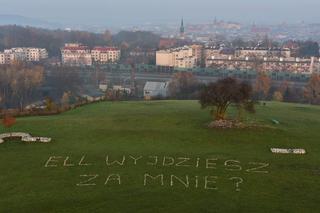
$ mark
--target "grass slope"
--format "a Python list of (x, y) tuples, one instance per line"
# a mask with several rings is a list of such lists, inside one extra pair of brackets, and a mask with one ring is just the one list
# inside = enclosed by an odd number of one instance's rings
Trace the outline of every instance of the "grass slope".
[[(160, 101), (158, 102), (125, 102), (96, 104), (77, 109), (58, 116), (20, 118), (12, 131), (24, 131), (36, 136), (49, 136), (55, 140), (50, 144), (26, 144), (19, 142), (6, 142), (0, 146), (0, 212), (156, 212), (320, 212), (319, 196), (320, 192), (320, 146), (319, 141), (320, 131), (320, 107), (301, 105), (273, 103), (258, 107), (256, 115), (249, 118), (272, 126), (270, 119), (277, 119), (281, 123), (277, 128), (250, 130), (212, 130), (205, 128), (205, 124), (211, 120), (207, 111), (201, 109), (196, 101)], [(305, 148), (308, 152), (306, 156), (288, 155), (276, 155), (269, 152), (270, 147)], [(162, 166), (163, 156), (172, 157), (188, 157), (193, 166)], [(85, 162), (93, 164), (88, 166), (63, 167), (64, 158), (69, 156), (67, 163), (77, 164), (83, 155), (86, 155)], [(105, 163), (107, 154), (111, 160), (127, 157), (124, 166), (109, 166)], [(100, 175), (90, 183), (97, 184), (93, 186), (76, 186), (86, 179), (79, 175)], [(245, 171), (256, 166), (253, 162), (268, 163), (268, 168), (259, 170), (269, 173), (258, 173)], [(164, 185), (162, 186), (159, 179), (153, 181), (149, 179), (144, 187), (144, 176), (146, 174), (155, 175), (164, 174)], [(63, 156), (55, 163), (58, 167), (45, 167), (46, 162), (50, 156)], [(172, 187), (170, 175), (186, 179), (187, 174), (190, 182), (188, 188), (174, 178)], [(114, 180), (110, 180), (106, 186), (105, 181), (110, 174), (119, 174), (121, 178), (121, 186)], [(239, 184), (240, 192), (236, 191), (235, 180), (230, 180), (231, 177), (242, 177), (243, 183)], [(211, 182), (213, 177), (208, 178), (207, 187), (219, 189), (205, 189), (205, 176), (216, 176), (216, 183)], [(147, 165), (154, 159), (148, 156), (159, 156), (158, 165)], [(209, 161), (215, 168), (206, 169), (206, 159), (218, 159)], [(135, 165), (130, 156), (143, 156)], [(200, 158), (199, 167), (195, 166), (196, 158)], [(0, 132), (6, 131), (0, 126)], [(198, 186), (196, 180), (198, 176)]]

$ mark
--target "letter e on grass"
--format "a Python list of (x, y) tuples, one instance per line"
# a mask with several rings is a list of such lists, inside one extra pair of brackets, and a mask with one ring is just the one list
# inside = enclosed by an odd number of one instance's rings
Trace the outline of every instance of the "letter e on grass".
[(45, 165), (45, 167), (56, 167), (59, 165), (55, 164), (54, 163), (60, 162), (57, 160), (63, 158), (60, 156), (50, 156)]

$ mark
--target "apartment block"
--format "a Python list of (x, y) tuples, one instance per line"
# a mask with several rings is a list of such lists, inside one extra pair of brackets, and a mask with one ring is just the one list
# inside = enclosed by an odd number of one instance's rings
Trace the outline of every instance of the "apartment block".
[(21, 47), (15, 47), (17, 48), (5, 49), (3, 53), (0, 53), (0, 64), (9, 64), (16, 60), (22, 61), (37, 62), (38, 62), (44, 59), (48, 58), (48, 54), (46, 49), (37, 48), (27, 47), (29, 48)]
[(91, 55), (94, 62), (103, 64), (108, 63), (114, 63), (120, 60), (121, 52), (118, 48), (112, 47), (96, 47), (91, 51)]
[(92, 65), (92, 61), (91, 52), (90, 48), (81, 44), (75, 43), (67, 43), (62, 49), (61, 47), (62, 62), (64, 65), (73, 66), (88, 66)]
[(5, 64), (5, 54), (4, 53), (0, 53), (0, 65), (3, 64)]
[(75, 43), (64, 44), (66, 45), (62, 48), (61, 47), (62, 62), (64, 65), (73, 66), (90, 66), (94, 63), (100, 64), (113, 63), (114, 63), (120, 60), (121, 53), (120, 49), (116, 48), (117, 47), (98, 46), (93, 48), (92, 50), (87, 46), (81, 44)]
[(165, 66), (181, 68), (193, 68), (197, 66), (201, 61), (202, 55), (202, 46), (200, 45), (193, 45), (189, 46), (185, 46), (178, 48), (163, 50), (157, 51), (156, 54), (156, 64), (159, 66)]
[(244, 57), (248, 56), (255, 57), (282, 57), (287, 58), (291, 57), (291, 53), (290, 49), (286, 48), (262, 48), (256, 47), (258, 48), (237, 48), (235, 51), (235, 56), (240, 57)]

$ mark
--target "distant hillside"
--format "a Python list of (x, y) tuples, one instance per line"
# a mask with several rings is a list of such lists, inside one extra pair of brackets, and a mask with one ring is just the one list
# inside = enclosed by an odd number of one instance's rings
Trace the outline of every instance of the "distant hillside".
[(43, 29), (32, 27), (26, 27), (10, 25), (0, 26), (0, 51), (6, 48), (9, 48), (23, 46), (29, 46), (42, 48), (46, 48), (49, 52), (49, 56), (60, 56), (60, 49), (65, 43), (76, 42), (82, 43), (91, 47), (103, 45), (110, 45), (121, 46), (121, 44), (126, 43), (129, 49), (142, 48), (148, 49), (157, 47), (160, 38), (159, 36), (149, 32), (134, 32), (122, 31), (115, 35), (112, 35), (107, 32), (103, 34), (87, 32), (88, 31), (72, 31)]
[(11, 25), (28, 26), (44, 28), (53, 29), (61, 28), (62, 26), (61, 24), (55, 23), (50, 22), (39, 19), (32, 18), (16, 15), (12, 15), (0, 14), (0, 25)]
[(48, 51), (50, 56), (60, 56), (60, 48), (66, 43), (75, 42), (79, 42), (85, 44), (89, 46), (102, 45), (108, 45), (108, 42), (103, 38), (102, 34), (97, 34), (88, 32), (80, 31), (71, 31), (42, 29), (33, 27), (25, 27), (10, 25), (5, 26), (0, 26), (0, 51), (6, 48), (19, 47), (33, 47), (46, 48)]

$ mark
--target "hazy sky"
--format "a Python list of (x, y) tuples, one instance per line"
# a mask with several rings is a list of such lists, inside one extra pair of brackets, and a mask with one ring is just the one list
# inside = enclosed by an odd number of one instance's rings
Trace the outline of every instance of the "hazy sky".
[(278, 23), (283, 22), (294, 23), (302, 21), (315, 23), (320, 21), (320, 0), (220, 0), (0, 0), (0, 14), (9, 14), (20, 15), (63, 23), (86, 24), (103, 24), (107, 25), (126, 24), (162, 23), (171, 22), (178, 20), (183, 17), (190, 22), (210, 21), (215, 18), (250, 23), (254, 22), (261, 23)]

